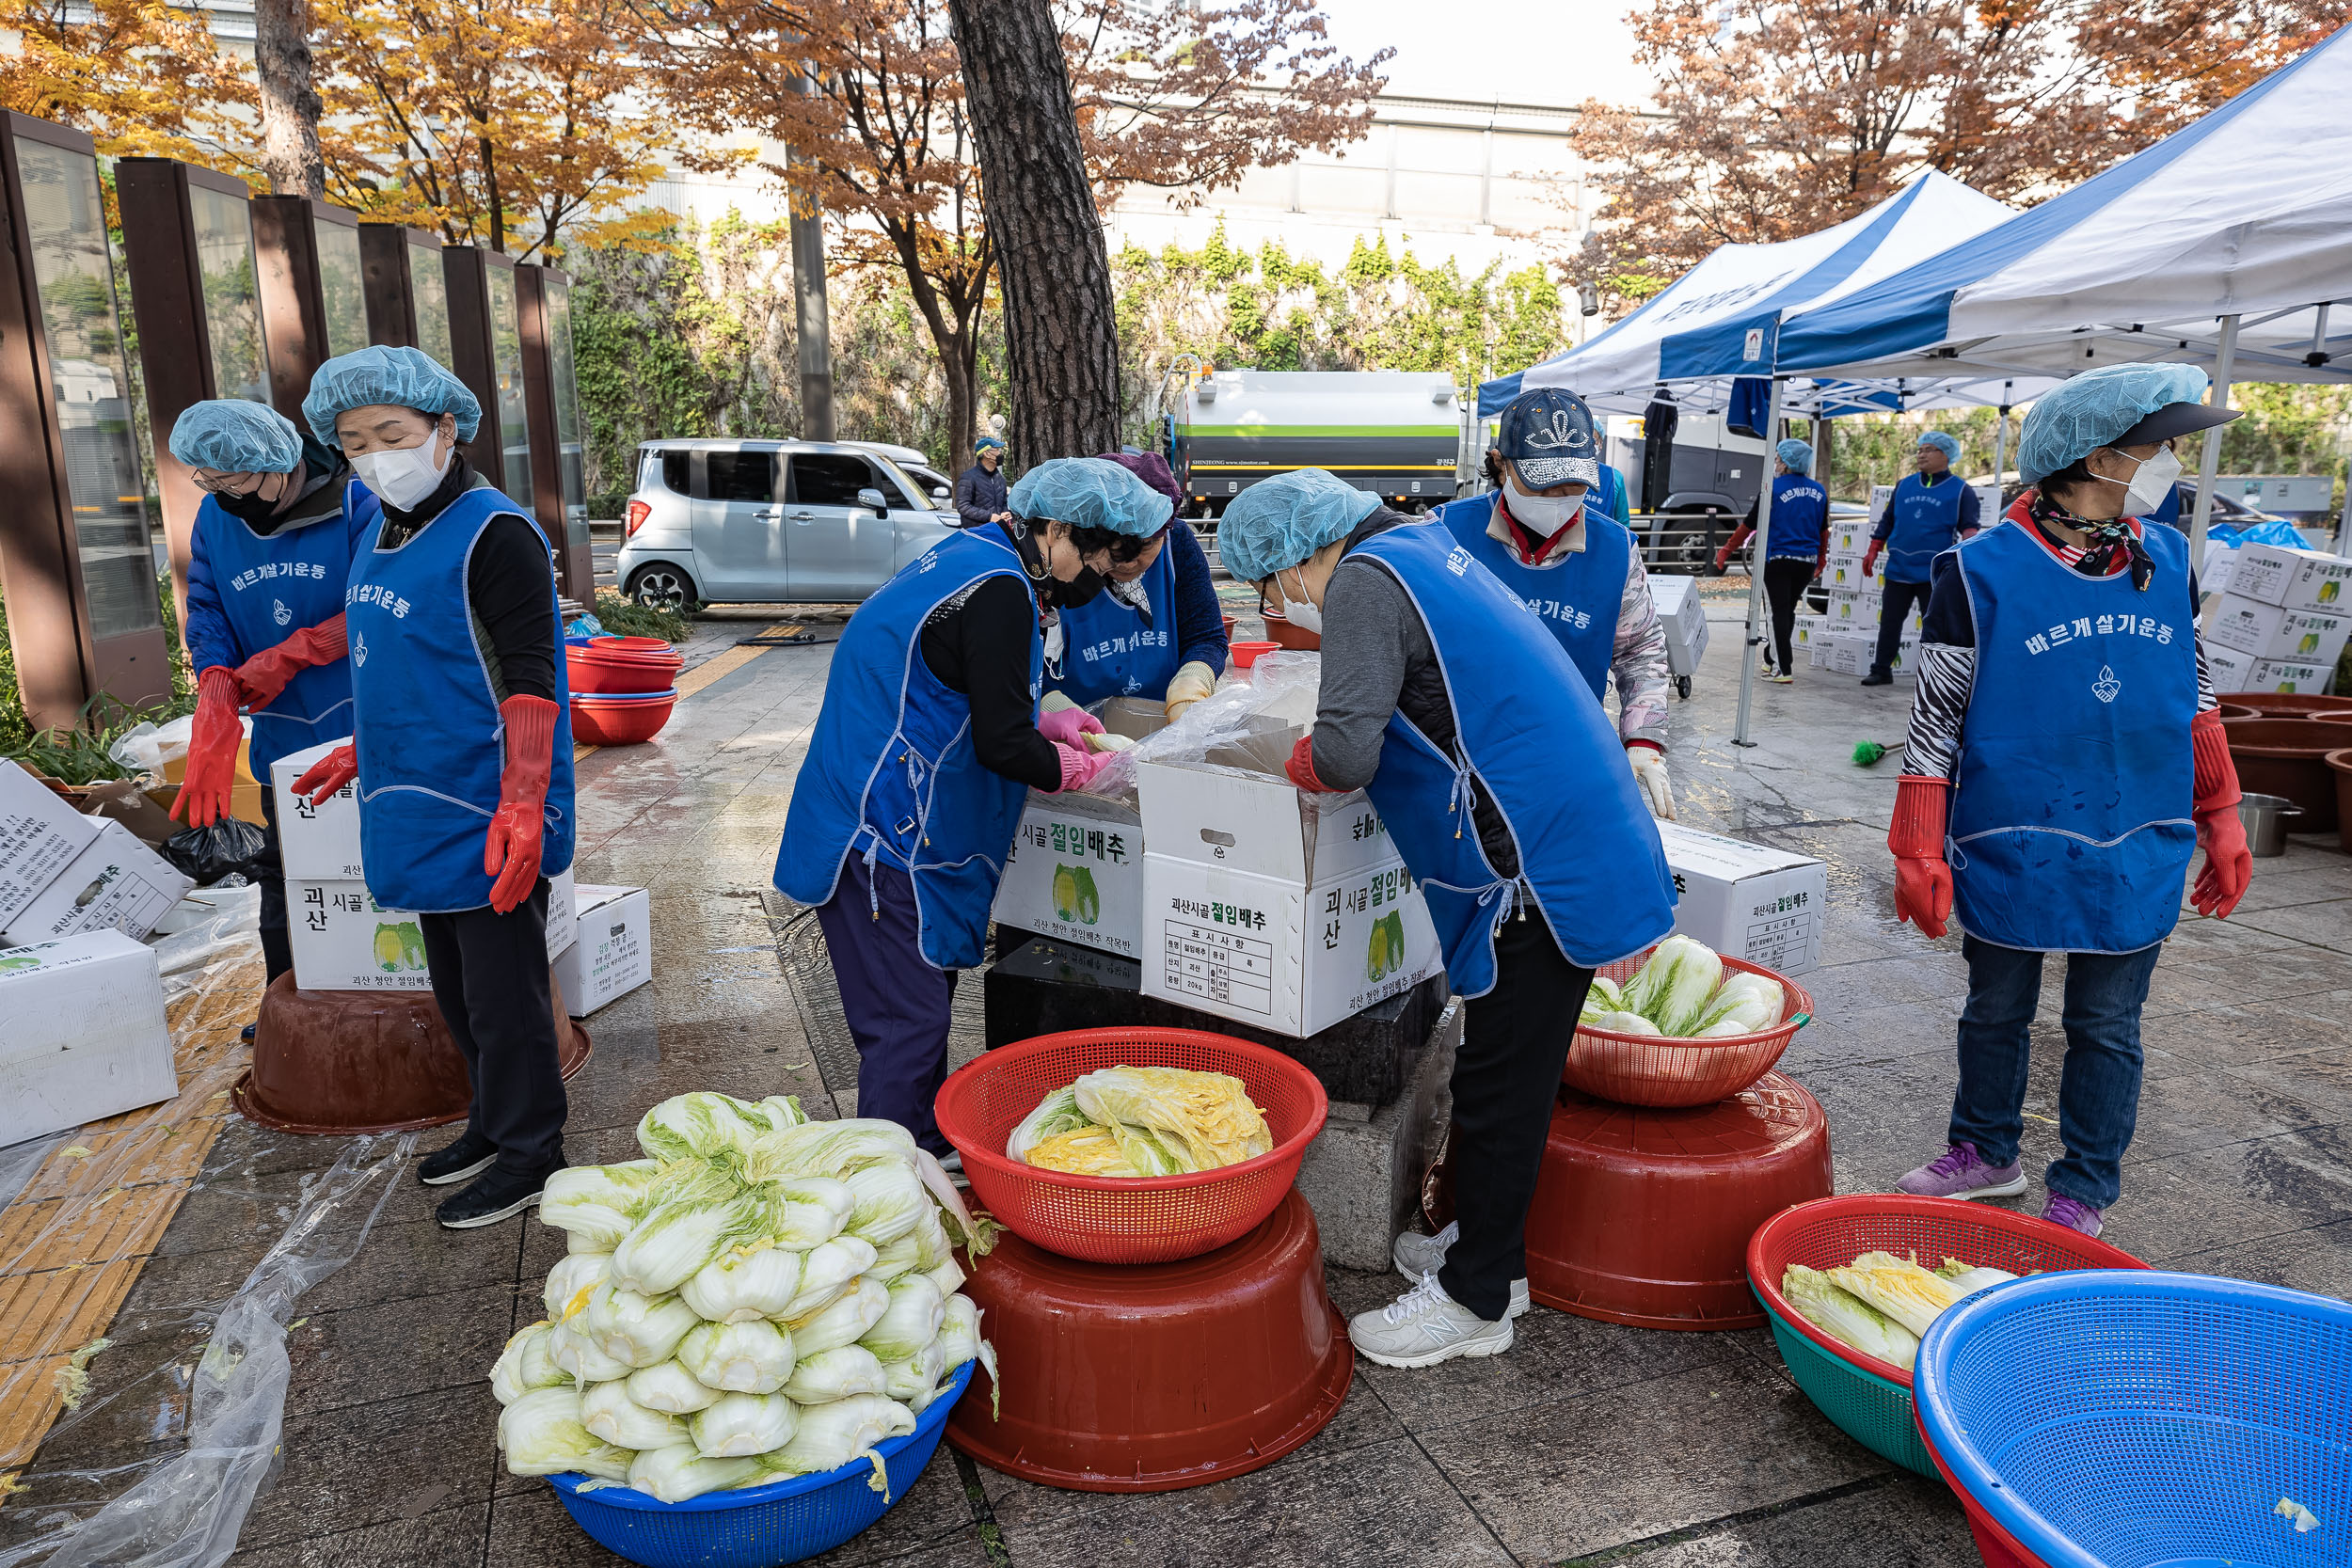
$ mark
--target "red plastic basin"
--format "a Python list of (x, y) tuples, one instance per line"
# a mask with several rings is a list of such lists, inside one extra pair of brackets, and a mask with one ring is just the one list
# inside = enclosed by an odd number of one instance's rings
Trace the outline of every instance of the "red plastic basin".
[(1307, 1441), (1337, 1413), (1352, 1379), (1353, 1355), (1343, 1325), (1326, 1295), (1316, 1223), (1304, 1198), (1290, 1190), (1269, 1218), (1239, 1241), (1202, 1256), (1167, 1264), (1116, 1265), (1072, 1260), (1008, 1235), (973, 1266), (963, 1290), (975, 1302), (1000, 1360), (1001, 1412), (983, 1397), (960, 1400), (948, 1423), (946, 1440), (980, 1465), (1044, 1485), (1094, 1492), (1156, 1492), (1225, 1481), (1265, 1466)]
[(1320, 632), (1311, 632), (1294, 626), (1283, 616), (1268, 610), (1263, 617), (1268, 638), (1282, 648), (1298, 651), (1319, 651), (1321, 644)]
[(1271, 641), (1247, 640), (1230, 642), (1229, 657), (1235, 668), (1246, 669), (1251, 668), (1259, 657), (1277, 651), (1280, 645)]
[(2352, 854), (2352, 748), (2329, 752), (2324, 759), (2332, 775), (2338, 816), (2339, 847), (2345, 854)]
[(674, 688), (669, 692), (649, 694), (641, 697), (574, 695), (571, 704), (573, 732), (576, 741), (600, 746), (634, 744), (650, 740), (665, 726), (676, 701)]
[(2329, 751), (2352, 747), (2352, 723), (2324, 722), (2312, 718), (2266, 717), (2221, 721), (2243, 791), (2282, 796), (2303, 810), (2296, 832), (2326, 833), (2338, 828), (2336, 786), (2325, 759)]
[(594, 639), (588, 646), (591, 651), (603, 655), (675, 653), (675, 646), (664, 639), (641, 636), (604, 636)]
[(683, 661), (675, 660), (603, 659), (582, 657), (576, 648), (567, 659), (567, 678), (573, 695), (640, 695), (673, 689)]
[(2344, 695), (2266, 692), (2265, 691), (2217, 693), (2217, 699), (2222, 705), (2250, 709), (2259, 715), (2286, 718), (2300, 718), (2352, 705)]

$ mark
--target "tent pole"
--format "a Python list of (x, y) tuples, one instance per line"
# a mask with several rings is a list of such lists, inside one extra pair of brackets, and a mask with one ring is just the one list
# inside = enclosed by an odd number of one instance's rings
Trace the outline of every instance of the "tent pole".
[(2005, 513), (2006, 507), (2002, 505), (2006, 452), (2006, 427), (2011, 406), (2010, 396), (2014, 381), (2005, 381), (2001, 399), (1996, 414), (1993, 481), (1996, 495), (1996, 508)]
[(1751, 748), (1750, 725), (1757, 651), (1762, 641), (1764, 594), (1764, 564), (1769, 545), (1772, 505), (1773, 479), (1771, 470), (1773, 446), (1778, 442), (1785, 378), (1775, 375), (1772, 381), (1766, 426), (1766, 450), (1757, 507), (1757, 523), (1752, 545), (1752, 575), (1742, 649), (1742, 663), (1734, 745)]
[[(2219, 462), (2223, 426), (2213, 426), (2204, 433), (2199, 470), (2199, 484), (2190, 536), (2190, 570), (2201, 574)], [(2213, 387), (2212, 404), (2218, 408), (2228, 408), (2240, 317), (2234, 313), (2223, 318)]]

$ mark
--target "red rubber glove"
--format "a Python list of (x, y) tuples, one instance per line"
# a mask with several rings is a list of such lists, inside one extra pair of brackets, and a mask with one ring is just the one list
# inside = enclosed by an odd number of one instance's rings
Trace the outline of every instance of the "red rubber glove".
[(256, 709), (268, 705), (301, 670), (328, 663), (346, 657), (348, 650), (345, 616), (340, 612), (329, 620), (297, 632), (239, 666), (235, 673), (245, 691), (247, 705)]
[(1940, 777), (1902, 775), (1887, 843), (1896, 859), (1895, 908), (1899, 923), (1908, 919), (1931, 939), (1945, 936), (1952, 900), (1952, 879), (1945, 855), (1949, 784)]
[(1873, 568), (1882, 547), (1881, 542), (1873, 539), (1867, 548), (1861, 566), (1861, 575), (1867, 578), (1873, 575)]
[(1100, 721), (1081, 707), (1069, 707), (1043, 714), (1037, 722), (1038, 731), (1055, 744), (1085, 752), (1090, 751), (1080, 736), (1091, 733), (1103, 733), (1104, 727)]
[(2208, 710), (2194, 717), (2191, 733), (2194, 757), (2193, 815), (2198, 826), (2198, 843), (2205, 849), (2205, 863), (2192, 889), (2191, 903), (2202, 916), (2224, 919), (2233, 911), (2250, 883), (2251, 856), (2237, 809), (2242, 794), (2218, 712)]
[(1319, 793), (1341, 793), (1344, 792), (1321, 781), (1314, 771), (1311, 735), (1300, 738), (1295, 744), (1284, 769), (1290, 779), (1300, 789)]
[(315, 806), (352, 782), (358, 774), (355, 746), (346, 742), (314, 764), (296, 780), (293, 787), (297, 796), (305, 797)]
[(553, 744), (560, 706), (549, 699), (517, 693), (500, 705), (505, 735), (505, 756), (501, 784), (501, 800), (485, 835), (485, 872), (496, 879), (490, 895), (490, 906), (501, 914), (511, 912), (531, 894), (540, 875), (545, 800), (550, 783)]
[(1056, 750), (1061, 771), (1061, 780), (1057, 792), (1064, 792), (1079, 789), (1108, 764), (1113, 752), (1095, 752), (1081, 743), (1074, 746), (1056, 742)]
[(193, 828), (209, 827), (230, 813), (230, 795), (235, 780), (237, 752), (244, 736), (239, 716), (241, 688), (236, 673), (224, 665), (203, 669), (199, 677), (199, 703), (193, 719), (183, 780), (170, 815)]

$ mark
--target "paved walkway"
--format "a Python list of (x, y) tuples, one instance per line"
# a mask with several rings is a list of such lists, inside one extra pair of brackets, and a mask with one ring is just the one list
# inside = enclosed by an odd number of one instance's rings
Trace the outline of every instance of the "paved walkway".
[[(1118, 1563), (1316, 1564), (1618, 1563), (1646, 1568), (1761, 1564), (1963, 1568), (1977, 1561), (1957, 1509), (1940, 1488), (1894, 1470), (1833, 1429), (1791, 1385), (1766, 1334), (1645, 1333), (1537, 1309), (1508, 1356), (1413, 1374), (1362, 1367), (1340, 1418), (1300, 1451), (1251, 1478), (1191, 1491), (1135, 1498), (1053, 1492), (977, 1469), (945, 1450), (885, 1522), (827, 1561), (936, 1565)], [(562, 1238), (537, 1224), (451, 1236), (431, 1224), (431, 1194), (410, 1183), (395, 1194), (362, 1254), (302, 1300), (281, 1476), (247, 1522), (234, 1562), (278, 1568), (612, 1564), (565, 1518), (546, 1485), (499, 1471), (485, 1374), (509, 1332), (541, 1315), (537, 1292)], [(654, 1100), (693, 1087), (827, 1099), (822, 1037), (778, 953), (806, 956), (805, 931), (777, 917), (768, 875), (831, 655), (825, 646), (767, 649), (689, 697), (658, 744), (596, 751), (580, 763), (580, 879), (652, 890), (655, 982), (590, 1020), (596, 1054), (573, 1087), (568, 1148), (576, 1162), (630, 1157), (633, 1122)], [(2188, 919), (2167, 949), (2148, 1014), (2149, 1081), (2112, 1240), (2153, 1262), (2352, 1294), (2352, 1075), (2342, 1021), (2352, 1009), (2352, 862), (2308, 839), (2258, 869), (2246, 907), (2227, 925)], [(1963, 969), (1956, 938), (1931, 943), (1891, 922), (1884, 838), (1896, 768), (1853, 768), (1853, 741), (1899, 739), (1909, 694), (1807, 671), (1794, 688), (1758, 688), (1756, 749), (1732, 749), (1738, 607), (1713, 600), (1714, 644), (1692, 702), (1676, 705), (1674, 767), (1685, 820), (1824, 856), (1833, 869), (1825, 966), (1805, 977), (1819, 1013), (1782, 1064), (1828, 1107), (1839, 1189), (1872, 1190), (1940, 1146)], [(289, 1137), (230, 1121), (91, 1370), (93, 1400), (40, 1449), (24, 1497), (0, 1513), (0, 1550), (30, 1526), (29, 1510), (123, 1483), (70, 1472), (123, 1466), (168, 1443), (209, 1315), (286, 1223), (304, 1177), (332, 1162), (339, 1143)], [(2055, 1155), (2056, 985), (2037, 1034), (2026, 1160), (2031, 1171)], [(701, 624), (691, 657), (721, 654), (783, 612), (753, 610)], [(1386, 1300), (1395, 1279), (1334, 1273), (1331, 1291), (1343, 1311)]]

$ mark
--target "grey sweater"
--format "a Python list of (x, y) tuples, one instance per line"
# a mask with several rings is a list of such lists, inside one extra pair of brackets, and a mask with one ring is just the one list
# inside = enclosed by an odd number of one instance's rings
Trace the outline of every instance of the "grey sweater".
[[(1427, 628), (1406, 591), (1388, 568), (1344, 552), (1326, 589), (1318, 716), (1311, 743), (1316, 777), (1337, 790), (1365, 786), (1376, 772), (1389, 720), (1399, 711), (1442, 751), (1453, 754), (1458, 730), (1452, 703)], [(1473, 815), (1486, 854), (1500, 875), (1516, 878), (1519, 869), (1517, 849), (1500, 812), (1480, 784)], [(1397, 526), (1435, 526), (1382, 506), (1370, 513), (1347, 537), (1347, 549)]]

